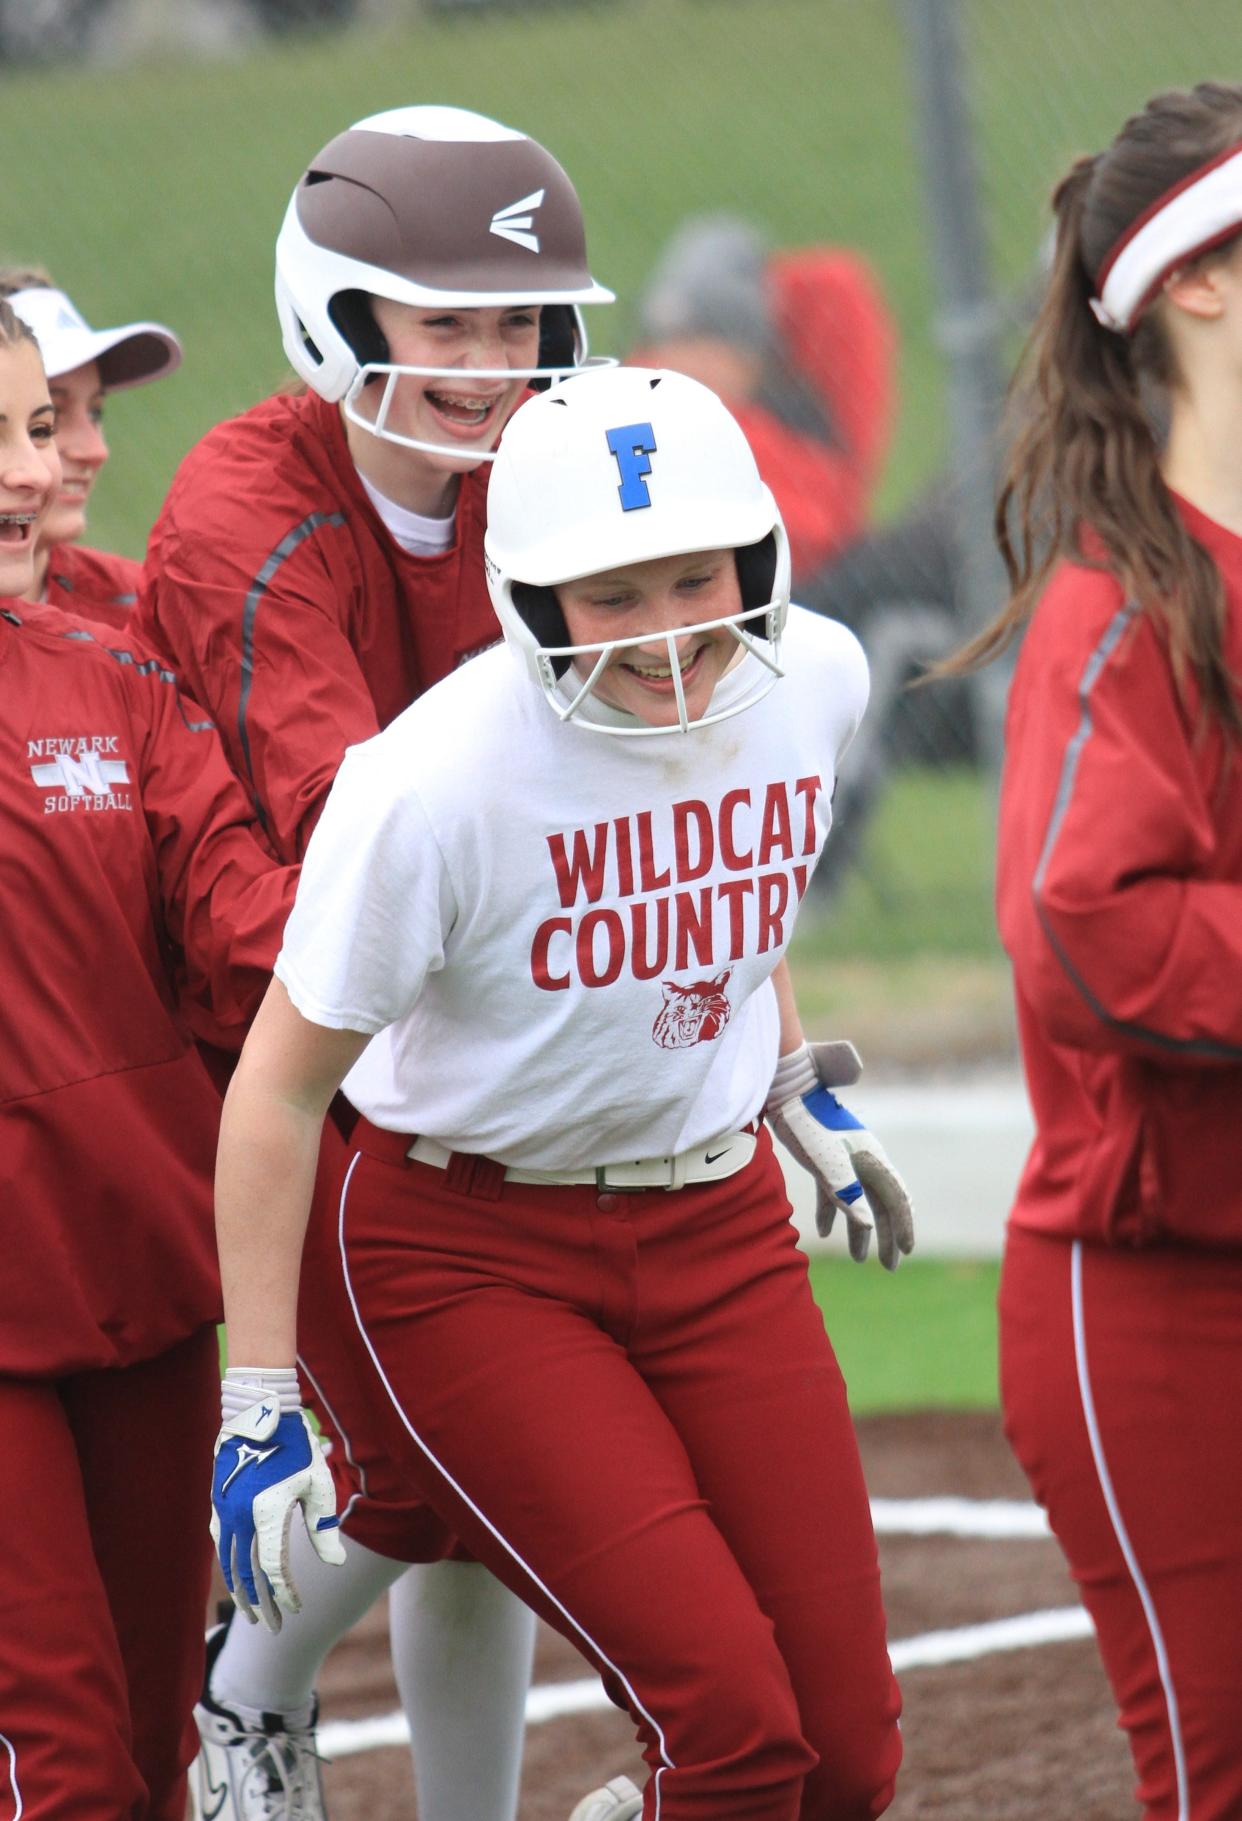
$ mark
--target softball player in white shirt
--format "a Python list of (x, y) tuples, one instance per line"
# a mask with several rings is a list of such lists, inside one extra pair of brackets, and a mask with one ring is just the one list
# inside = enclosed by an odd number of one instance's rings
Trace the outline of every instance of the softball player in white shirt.
[(909, 1198), (883, 1152), (831, 1093), (859, 1069), (849, 1044), (805, 1044), (782, 956), (828, 829), (836, 767), (866, 704), (866, 662), (847, 630), (789, 607), (786, 535), (741, 431), (713, 393), (673, 373), (620, 368), (581, 376), (520, 407), (503, 436), (490, 488), (487, 567), (506, 644), (463, 667), (345, 760), (312, 840), (277, 970), (226, 1101), (216, 1187), (230, 1357), (213, 1492), (213, 1521), (226, 1577), (242, 1609), (272, 1615), (294, 1605), (286, 1541), (295, 1504), (326, 1555), (336, 1540), (330, 1483), (300, 1404), (295, 1372), (297, 1283), (322, 1118), (340, 1085), (361, 1115), (332, 1205), (343, 1317), (351, 1323), (394, 1488), (430, 1503), (476, 1555), (584, 1653), (634, 1720), (651, 1773), (645, 1793), (615, 1787), (590, 1813), (759, 1821), (877, 1816), (890, 1802), (899, 1758), (898, 1693), (887, 1655), (875, 1543), (844, 1387), (810, 1291), (763, 1113), (818, 1179), (822, 1229), (843, 1209), (854, 1256), (865, 1257), (873, 1223), (888, 1267), (914, 1243)]

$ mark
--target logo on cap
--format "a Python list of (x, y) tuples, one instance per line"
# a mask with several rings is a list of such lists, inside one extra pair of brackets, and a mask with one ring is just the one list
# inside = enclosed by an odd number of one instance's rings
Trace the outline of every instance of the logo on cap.
[(533, 211), (539, 208), (544, 199), (546, 191), (542, 188), (496, 211), (491, 220), (489, 231), (537, 254), (540, 250), (540, 241), (533, 231)]

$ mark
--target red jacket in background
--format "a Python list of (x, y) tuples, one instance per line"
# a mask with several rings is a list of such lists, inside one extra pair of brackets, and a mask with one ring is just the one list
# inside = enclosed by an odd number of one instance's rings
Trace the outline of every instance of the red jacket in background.
[[(1112, 575), (1067, 562), (1056, 572), (1025, 635), (1009, 702), (998, 850), (998, 911), (1001, 935), (1013, 963), (1023, 1057), (1038, 1131), (1011, 1216), (1016, 1224), (1043, 1232), (1127, 1244), (1172, 1240), (1207, 1245), (1242, 1246), (1242, 753), (1229, 753), (1219, 732), (1198, 736), (1193, 707), (1179, 697), (1166, 647), (1154, 623), (1127, 601)], [(1228, 657), (1236, 677), (1242, 675), (1242, 541), (1185, 505), (1186, 523), (1222, 569), (1228, 597)]]
[[(132, 559), (75, 544), (54, 545), (49, 558), (43, 602), (80, 620), (118, 630), (125, 627), (137, 602), (142, 566)], [(14, 598), (0, 599), (0, 607), (9, 606), (23, 614), (29, 605)]]
[(55, 610), (36, 609), (23, 624), (20, 610), (0, 613), (0, 790), (6, 836), (0, 851), (0, 920), (5, 932), (5, 990), (0, 996), (0, 1201), (8, 1226), (4, 1292), (0, 1302), (0, 1373), (51, 1377), (151, 1357), (220, 1314), (210, 1190), (219, 1106), (178, 1007), (175, 968), (183, 969), (188, 991), (240, 1020), (252, 1014), (264, 990), (292, 891), (291, 875), (273, 866), (253, 836), (253, 814), (230, 772), (210, 724), (185, 704), (167, 671), (129, 649), (109, 649), (80, 631), (50, 632)]
[(464, 475), (458, 497), (455, 542), (441, 557), (409, 556), (397, 546), (370, 504), (353, 464), (337, 408), (307, 393), (275, 396), (209, 433), (183, 461), (151, 536), (134, 628), (176, 670), (188, 692), (212, 713), (234, 769), (251, 793), (265, 831), (281, 859), (300, 860), (346, 747), (372, 736), (435, 682), (501, 635), (486, 587), (482, 556), (486, 472)]
[(76, 544), (53, 546), (50, 556), (44, 594), (48, 604), (119, 629), (125, 627), (137, 602), (142, 572), (141, 564), (133, 559)]
[[(836, 440), (831, 441), (788, 424), (778, 413), (753, 399), (724, 399), (746, 434), (762, 476), (776, 498), (789, 538), (795, 583), (814, 574), (867, 530), (873, 494), (890, 445), (895, 417), (896, 328), (875, 275), (865, 258), (846, 248), (824, 247), (781, 252), (768, 261), (767, 278), (771, 315), (789, 374), (801, 379), (821, 405)], [(636, 364), (660, 364), (659, 346), (628, 356)]]

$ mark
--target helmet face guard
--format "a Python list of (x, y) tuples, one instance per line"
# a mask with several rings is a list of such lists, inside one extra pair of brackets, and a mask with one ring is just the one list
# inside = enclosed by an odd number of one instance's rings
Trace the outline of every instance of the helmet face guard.
[[(740, 428), (714, 393), (681, 375), (617, 367), (588, 373), (521, 405), (503, 434), (489, 490), (489, 521), (485, 546), (489, 587), (506, 639), (561, 721), (629, 738), (681, 732), (729, 718), (762, 699), (781, 677), (780, 644), (789, 602), (789, 548), (783, 525)], [(733, 549), (741, 598), (740, 611), (690, 625), (579, 645), (570, 640), (554, 590), (558, 585), (657, 558), (719, 549)], [(676, 722), (654, 725), (610, 707), (598, 688), (617, 651), (664, 642), (673, 679)], [(690, 715), (677, 656), (678, 640), (720, 628), (732, 635), (746, 669), (729, 667), (702, 714)]]
[[(540, 646), (537, 657), (540, 685), (559, 719), (620, 737), (654, 736), (710, 725), (729, 718), (761, 701), (784, 674), (780, 661), (781, 632), (786, 613), (777, 603), (769, 602), (732, 615), (684, 627), (589, 645)], [(592, 704), (603, 701), (596, 693), (597, 685), (616, 653), (663, 638), (672, 675), (677, 713), (676, 726), (591, 715)], [(735, 698), (692, 719), (689, 714), (676, 651), (679, 639), (722, 628), (727, 629), (742, 650), (756, 658), (764, 673), (756, 676)], [(596, 659), (589, 671), (575, 659)]]
[[(570, 363), (522, 368), (476, 368), (417, 366), (373, 359), (360, 366), (341, 403), (345, 417), (362, 429), (386, 441), (421, 452), (493, 462), (496, 448), (478, 448), (434, 442), (407, 435), (391, 427), (388, 420), (401, 378), (461, 380), (465, 375), (472, 379), (520, 382), (532, 390), (546, 390), (550, 385), (592, 369), (618, 365), (614, 357), (589, 356), (585, 329), (575, 308), (579, 332), (574, 336), (573, 359)], [(373, 418), (360, 410), (360, 399), (373, 381), (382, 380), (384, 386)]]
[[(467, 369), (396, 367), (367, 302), (376, 296), (423, 309), (471, 309), (544, 306), (538, 366), (503, 370), (499, 377), (538, 384), (579, 370), (587, 350), (577, 306), (614, 299), (589, 273), (579, 199), (563, 169), (536, 141), (484, 117), (456, 108), (413, 107), (371, 116), (339, 135), (310, 163), (289, 203), (276, 247), (276, 300), (287, 357), (305, 382), (328, 402), (347, 401), (346, 415), (361, 428), (413, 447), (459, 456), (476, 451), (404, 438), (386, 426), (396, 377), (458, 377)], [(390, 380), (375, 421), (358, 409), (363, 387), (378, 375)]]

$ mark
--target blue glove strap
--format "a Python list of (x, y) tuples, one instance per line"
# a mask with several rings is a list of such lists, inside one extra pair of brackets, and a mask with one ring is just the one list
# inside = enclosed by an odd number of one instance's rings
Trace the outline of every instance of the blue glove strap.
[[(864, 1129), (862, 1122), (845, 1107), (831, 1090), (821, 1086), (802, 1097), (802, 1103), (818, 1122), (827, 1129), (838, 1132)], [(862, 1183), (855, 1182), (837, 1193), (837, 1200), (850, 1205), (863, 1196)]]
[(830, 1089), (819, 1087), (803, 1097), (803, 1103), (822, 1126), (835, 1131), (864, 1129), (861, 1121), (842, 1104)]

